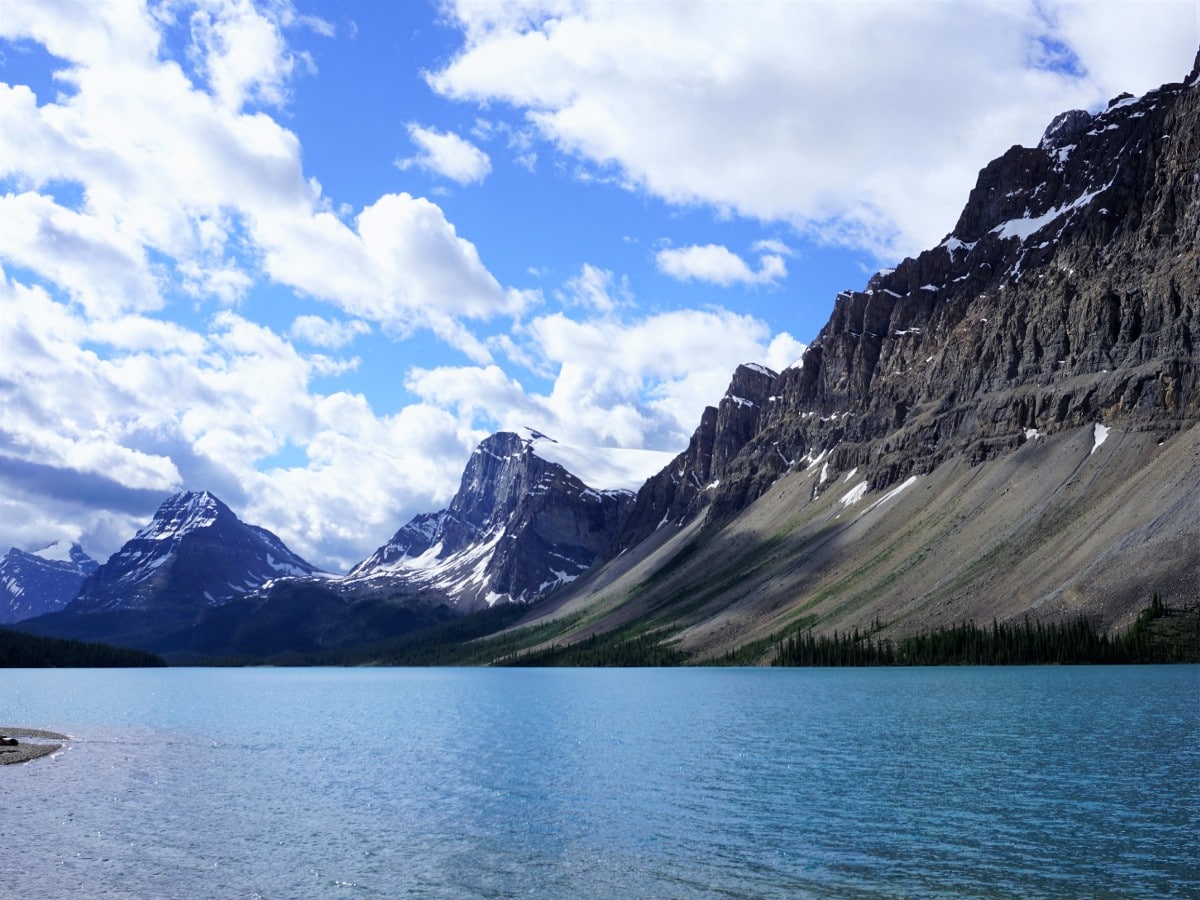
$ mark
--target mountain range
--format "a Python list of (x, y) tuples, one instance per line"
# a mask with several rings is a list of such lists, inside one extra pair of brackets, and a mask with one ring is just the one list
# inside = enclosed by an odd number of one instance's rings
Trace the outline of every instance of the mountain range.
[(1128, 625), (1154, 594), (1185, 604), (1200, 600), (1200, 429), (1195, 343), (1200, 317), (1200, 61), (1187, 80), (1137, 97), (1121, 95), (1100, 112), (1068, 111), (1050, 123), (1037, 147), (1013, 147), (982, 170), (957, 222), (940, 244), (836, 296), (830, 319), (796, 364), (778, 373), (754, 364), (737, 368), (725, 397), (704, 412), (686, 450), (636, 484), (588, 484), (569, 466), (571, 456), (542, 433), (498, 433), (482, 442), (468, 461), (458, 493), (446, 509), (414, 518), (346, 576), (319, 574), (269, 533), (243, 525), (211, 494), (184, 494), (167, 501), (152, 523), (86, 581), (65, 610), (22, 624), (41, 633), (111, 638), (152, 649), (194, 654), (309, 651), (364, 644), (496, 605), (525, 603), (523, 651), (631, 634), (652, 639), (685, 659), (764, 658), (776, 641), (800, 630), (851, 630), (895, 636), (965, 621), (1062, 620), (1084, 614), (1106, 630)]
[(11, 548), (0, 561), (0, 625), (10, 624), (62, 609), (75, 598), (86, 577), (95, 571), (99, 564), (87, 554), (79, 544), (58, 541), (32, 552)]

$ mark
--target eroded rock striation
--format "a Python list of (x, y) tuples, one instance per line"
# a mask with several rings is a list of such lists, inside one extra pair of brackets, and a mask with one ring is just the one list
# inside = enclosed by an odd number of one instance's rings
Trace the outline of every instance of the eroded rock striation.
[(829, 320), (797, 365), (755, 389), (752, 434), (739, 421), (722, 428), (719, 414), (708, 411), (686, 454), (641, 492), (626, 543), (642, 538), (649, 523), (693, 513), (708, 500), (717, 521), (738, 512), (796, 464), (824, 455), (835, 471), (859, 467), (879, 489), (959, 456), (978, 462), (1012, 450), (1036, 432), (1044, 435), (1095, 422), (1167, 434), (1192, 425), (1200, 410), (1194, 349), (1200, 312), (1200, 96), (1195, 75), (1137, 98), (1122, 94), (1096, 115), (1074, 109), (1055, 118), (1036, 148), (1015, 146), (983, 169), (956, 225), (938, 246), (872, 277), (863, 290), (839, 293)]

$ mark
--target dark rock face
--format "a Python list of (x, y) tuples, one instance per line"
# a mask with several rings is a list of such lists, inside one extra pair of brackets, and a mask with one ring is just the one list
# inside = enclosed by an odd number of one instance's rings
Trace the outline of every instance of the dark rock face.
[(66, 612), (74, 616), (126, 610), (158, 611), (164, 609), (198, 610), (219, 605), (256, 589), (273, 578), (313, 574), (318, 570), (289, 550), (280, 539), (265, 529), (245, 524), (219, 499), (206, 491), (178, 493), (163, 503), (152, 521), (88, 578)]
[(617, 549), (626, 549), (643, 540), (665, 523), (690, 518), (703, 508), (714, 491), (719, 488), (722, 475), (745, 446), (756, 434), (763, 409), (776, 399), (770, 394), (778, 376), (772, 370), (756, 365), (741, 365), (735, 372), (729, 388), (717, 407), (706, 408), (686, 450), (674, 459), (668, 467), (646, 482), (638, 493), (627, 523), (618, 540)]
[(0, 563), (0, 625), (13, 623), (60, 610), (74, 599), (87, 576), (97, 570), (99, 564), (76, 543), (66, 547), (58, 542), (33, 553), (11, 548)]
[(835, 471), (859, 467), (877, 489), (960, 456), (977, 463), (1010, 452), (1035, 431), (1045, 434), (1096, 422), (1166, 435), (1200, 419), (1200, 387), (1194, 351), (1200, 317), (1200, 94), (1194, 77), (1186, 84), (1169, 84), (1140, 98), (1122, 95), (1096, 116), (1076, 109), (1053, 120), (1037, 148), (1014, 147), (982, 170), (955, 228), (940, 245), (871, 278), (864, 290), (838, 294), (832, 315), (797, 367), (786, 370), (748, 398), (762, 404), (744, 421), (723, 420), (707, 411), (688, 451), (642, 489), (623, 544), (634, 543), (665, 519), (691, 516), (707, 505), (715, 522), (738, 512), (793, 466), (824, 454)]
[(632, 495), (624, 491), (600, 491), (589, 487), (562, 466), (537, 456), (535, 442), (503, 431), (488, 438), (479, 445), (467, 462), (458, 491), (445, 511), (418, 516), (397, 531), (391, 540), (349, 572), (341, 589), (360, 591), (368, 584), (441, 593), (451, 607), (463, 612), (498, 602), (528, 602), (571, 581), (609, 551), (632, 506)]

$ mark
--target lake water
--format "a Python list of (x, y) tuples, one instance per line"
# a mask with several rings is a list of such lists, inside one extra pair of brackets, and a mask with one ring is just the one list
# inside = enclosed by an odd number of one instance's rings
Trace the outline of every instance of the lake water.
[(53, 757), (0, 769), (0, 885), (6, 897), (447, 897), (1200, 896), (1200, 666), (1081, 668), (537, 670), (430, 669), (0, 670), (0, 725), (48, 728), (72, 735), (72, 742)]

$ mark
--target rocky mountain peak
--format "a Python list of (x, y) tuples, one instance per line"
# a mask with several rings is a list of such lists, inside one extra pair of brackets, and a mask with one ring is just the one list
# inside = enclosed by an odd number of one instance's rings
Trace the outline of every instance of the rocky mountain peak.
[(1072, 139), (1087, 129), (1092, 120), (1092, 115), (1084, 110), (1075, 109), (1061, 113), (1053, 119), (1042, 135), (1037, 148), (1044, 151), (1056, 151), (1070, 143)]
[(86, 577), (95, 571), (99, 564), (86, 553), (78, 543), (56, 541), (31, 553), (12, 547), (0, 562), (0, 625), (24, 620), (62, 609), (77, 595)]
[(184, 492), (171, 496), (159, 507), (152, 520), (88, 579), (67, 611), (82, 613), (127, 609), (196, 608), (219, 605), (277, 578), (313, 574), (319, 570), (288, 549), (278, 537), (265, 529), (243, 523), (221, 500), (208, 491)]
[(156, 512), (151, 522), (135, 536), (140, 539), (163, 540), (179, 537), (193, 530), (212, 527), (221, 519), (236, 518), (230, 509), (212, 493), (206, 490), (198, 492), (188, 491), (178, 493), (166, 499)]
[(645, 482), (636, 497), (627, 522), (618, 540), (617, 549), (626, 549), (643, 540), (663, 525), (691, 517), (705, 506), (713, 492), (719, 488), (729, 464), (756, 433), (765, 409), (776, 401), (773, 391), (779, 375), (767, 367), (756, 364), (742, 364), (735, 370), (728, 389), (717, 406), (706, 408), (687, 448), (660, 472)]
[(61, 562), (88, 575), (100, 565), (88, 554), (79, 543), (60, 540), (56, 540), (37, 550), (32, 551), (32, 555), (49, 562)]
[(415, 517), (398, 530), (390, 541), (352, 569), (346, 580), (352, 585), (366, 581), (403, 586), (409, 591), (441, 592), (449, 606), (464, 610), (498, 602), (530, 600), (572, 580), (608, 552), (633, 500), (629, 491), (593, 489), (559, 463), (545, 459), (535, 451), (535, 442), (552, 440), (533, 430), (528, 438), (508, 431), (491, 435), (476, 447), (465, 466), (459, 489), (445, 510)]
[(875, 489), (925, 471), (956, 455), (978, 462), (1017, 448), (1031, 429), (1045, 434), (1098, 421), (1170, 432), (1198, 419), (1200, 408), (1188, 400), (1200, 387), (1193, 355), (1200, 279), (1196, 263), (1200, 232), (1200, 74), (1186, 84), (1168, 84), (1141, 97), (1119, 96), (1096, 116), (1075, 109), (1054, 118), (1037, 147), (1013, 147), (982, 169), (954, 228), (940, 244), (871, 277), (864, 289), (840, 292), (828, 322), (804, 354), (802, 366), (785, 370), (770, 382), (768, 402), (747, 422), (721, 418), (742, 388), (732, 388), (718, 409), (706, 411), (688, 449), (640, 493), (621, 545), (642, 539), (661, 524), (709, 508), (716, 520), (740, 511), (785, 472), (819, 457), (834, 471), (860, 468)]

